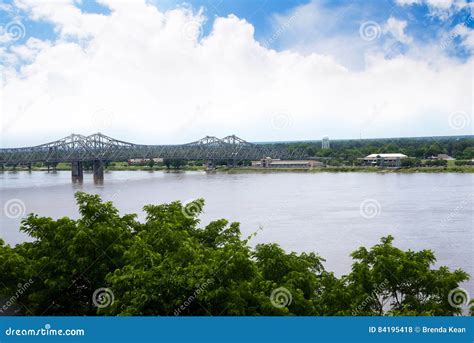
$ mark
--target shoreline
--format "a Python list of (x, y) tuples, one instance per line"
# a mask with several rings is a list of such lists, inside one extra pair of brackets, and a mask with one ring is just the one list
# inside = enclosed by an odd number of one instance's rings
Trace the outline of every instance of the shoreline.
[[(232, 168), (226, 167), (217, 168), (208, 172), (236, 174), (243, 173), (304, 173), (347, 173), (351, 172), (362, 173), (399, 173), (403, 174), (420, 173), (474, 173), (474, 166), (452, 167), (427, 167), (382, 169), (375, 167), (359, 167), (354, 166), (350, 167), (323, 167), (307, 169), (293, 168), (263, 168), (241, 167)], [(206, 171), (205, 167), (186, 167), (178, 169), (168, 169), (165, 167), (155, 167), (151, 168), (146, 166), (129, 166), (127, 167), (109, 167), (104, 170), (107, 171), (152, 171), (175, 172), (198, 171)], [(28, 168), (16, 168), (15, 170), (11, 169), (6, 169), (0, 172), (30, 171)], [(70, 167), (65, 166), (56, 168), (56, 171), (71, 171)], [(47, 168), (38, 168), (32, 167), (31, 171), (47, 171)]]

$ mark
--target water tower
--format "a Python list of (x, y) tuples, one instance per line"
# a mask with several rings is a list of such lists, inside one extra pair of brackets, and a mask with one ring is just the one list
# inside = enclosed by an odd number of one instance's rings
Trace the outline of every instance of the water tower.
[(330, 147), (330, 143), (329, 138), (328, 136), (324, 136), (322, 140), (322, 149), (329, 149)]

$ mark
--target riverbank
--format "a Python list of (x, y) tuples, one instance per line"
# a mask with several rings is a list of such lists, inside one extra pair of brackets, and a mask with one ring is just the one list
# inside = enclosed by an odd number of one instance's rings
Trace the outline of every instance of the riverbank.
[[(283, 173), (287, 172), (296, 173), (326, 173), (330, 172), (339, 173), (355, 172), (362, 173), (474, 173), (474, 166), (459, 166), (437, 167), (424, 167), (402, 168), (392, 168), (364, 167), (354, 166), (342, 166), (336, 167), (332, 166), (308, 169), (292, 168), (264, 168), (242, 167), (231, 168), (229, 167), (219, 167), (213, 172), (224, 172), (233, 174), (240, 173)], [(128, 166), (120, 165), (118, 166), (108, 166), (105, 170), (112, 171), (206, 171), (205, 167), (201, 166), (185, 166), (178, 169), (169, 169), (164, 166), (157, 166), (153, 167), (145, 166)], [(70, 165), (64, 163), (57, 166), (56, 171), (71, 171)], [(30, 171), (47, 171), (47, 168), (41, 167), (33, 167)], [(28, 168), (21, 168), (17, 167), (15, 171), (28, 171)], [(4, 171), (13, 171), (9, 168)]]
[(278, 168), (266, 169), (268, 168), (253, 168), (249, 167), (235, 168), (222, 168), (217, 171), (224, 171), (230, 173), (244, 173), (248, 172), (255, 173), (290, 172), (312, 173), (331, 172), (339, 173), (340, 172), (377, 173), (474, 173), (474, 167), (470, 166), (466, 167), (426, 167), (390, 169), (386, 168), (385, 169), (374, 167), (358, 167), (353, 166), (349, 167), (328, 167), (308, 169)]

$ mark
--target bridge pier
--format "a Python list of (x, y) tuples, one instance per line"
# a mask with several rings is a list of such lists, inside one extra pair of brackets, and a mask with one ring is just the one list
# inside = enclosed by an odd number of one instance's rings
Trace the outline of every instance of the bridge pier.
[(83, 178), (83, 165), (82, 161), (73, 161), (71, 164), (71, 176), (73, 180), (82, 180)]
[(104, 165), (103, 161), (99, 160), (94, 160), (93, 163), (93, 173), (94, 181), (99, 182), (103, 181), (104, 177)]
[(47, 163), (47, 170), (49, 174), (50, 170), (50, 167), (52, 167), (52, 171), (55, 173), (57, 170), (56, 171), (57, 165), (59, 163)]

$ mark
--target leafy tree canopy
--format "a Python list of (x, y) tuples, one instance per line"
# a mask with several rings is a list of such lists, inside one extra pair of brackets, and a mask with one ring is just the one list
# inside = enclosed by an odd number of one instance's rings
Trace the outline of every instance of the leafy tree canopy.
[(66, 217), (55, 220), (31, 214), (22, 223), (21, 230), (35, 239), (12, 248), (0, 240), (0, 270), (1, 280), (0, 299), (5, 305), (0, 310), (29, 315), (454, 315), (462, 313), (460, 308), (451, 305), (447, 295), (469, 277), (463, 270), (450, 271), (447, 267), (432, 268), (436, 260), (432, 250), (404, 251), (393, 246), (393, 236), (383, 237), (380, 243), (369, 249), (362, 247), (351, 254), (355, 262), (349, 275), (338, 277), (324, 268), (324, 259), (314, 253), (288, 253), (276, 244), (260, 244), (252, 248), (248, 242), (254, 235), (242, 237), (238, 223), (230, 223), (224, 219), (217, 220), (200, 229), (198, 217), (204, 206), (202, 198), (184, 205), (178, 201), (168, 204), (144, 206), (146, 217), (144, 222), (138, 222), (135, 215), (121, 215), (111, 202), (102, 202), (99, 196), (77, 192), (76, 197), (81, 217), (77, 221)]

